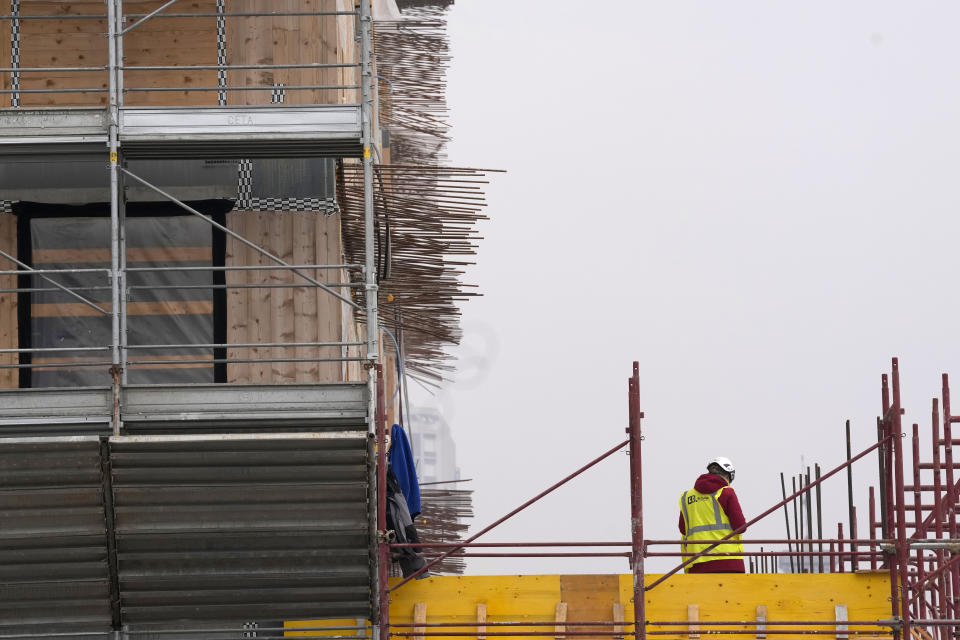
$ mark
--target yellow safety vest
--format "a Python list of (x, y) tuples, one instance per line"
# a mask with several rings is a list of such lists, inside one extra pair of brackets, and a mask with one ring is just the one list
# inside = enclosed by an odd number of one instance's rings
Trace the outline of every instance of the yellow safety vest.
[[(721, 507), (718, 499), (726, 486), (713, 494), (704, 494), (694, 490), (685, 491), (680, 498), (680, 505), (686, 532), (683, 536), (682, 552), (684, 561), (691, 556), (705, 550), (713, 543), (722, 539), (731, 533), (733, 529), (727, 515)], [(717, 546), (708, 553), (723, 552), (743, 553), (743, 545), (739, 542), (742, 536), (738, 534), (726, 542)], [(723, 559), (742, 560), (743, 556), (701, 556), (685, 567), (687, 573), (693, 565), (704, 562)]]

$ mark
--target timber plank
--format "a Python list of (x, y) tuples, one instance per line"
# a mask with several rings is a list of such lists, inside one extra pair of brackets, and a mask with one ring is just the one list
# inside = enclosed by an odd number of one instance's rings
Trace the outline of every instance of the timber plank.
[[(323, 342), (345, 341), (342, 323), (342, 318), (346, 305), (326, 291), (316, 290), (317, 324), (317, 340)], [(320, 214), (316, 216), (316, 245), (315, 256), (316, 264), (342, 264), (342, 258), (339, 216), (328, 216)], [(318, 368), (320, 382), (335, 382), (343, 379), (343, 366), (335, 362), (321, 362)], [(345, 281), (346, 275), (342, 269), (326, 270), (321, 275), (321, 281)], [(343, 350), (325, 349), (323, 353), (342, 354)], [(338, 292), (345, 297), (349, 295), (349, 289), (340, 288)]]
[[(294, 339), (297, 343), (318, 341), (317, 296), (321, 294), (315, 286), (302, 289), (296, 289), (294, 299)], [(315, 264), (315, 251), (317, 227), (316, 223), (317, 213), (298, 213), (290, 214), (293, 218), (293, 263), (298, 264)], [(318, 362), (296, 362), (296, 382), (309, 382), (318, 381)], [(297, 359), (329, 357), (333, 350), (305, 347), (299, 347), (294, 351)], [(316, 270), (305, 270), (312, 277), (323, 282), (326, 278), (325, 272)]]
[[(295, 334), (294, 325), (294, 297), (292, 288), (276, 288), (271, 290), (272, 302), (271, 306), (272, 328), (271, 341), (279, 343), (292, 342)], [(291, 265), (293, 254), (293, 232), (292, 215), (281, 212), (271, 212), (271, 244), (265, 248), (286, 263)], [(274, 362), (271, 368), (273, 382), (295, 382), (295, 363), (283, 362)], [(294, 279), (303, 281), (288, 270), (274, 270), (269, 272), (271, 283), (287, 285), (294, 283)], [(287, 359), (295, 355), (290, 348), (276, 348), (269, 351), (272, 356)]]

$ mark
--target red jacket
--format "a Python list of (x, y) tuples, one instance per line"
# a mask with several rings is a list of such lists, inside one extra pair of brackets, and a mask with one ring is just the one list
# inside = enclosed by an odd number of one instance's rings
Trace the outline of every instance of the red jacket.
[[(740, 559), (717, 559), (694, 564), (689, 567), (690, 573), (745, 572), (744, 560)], [(732, 527), (735, 531), (746, 523), (735, 491), (731, 488), (722, 492), (718, 500), (721, 507), (729, 519)], [(695, 491), (705, 494), (713, 494), (728, 484), (724, 478), (716, 474), (705, 473), (698, 478), (694, 486)], [(682, 512), (679, 517), (679, 529), (681, 534), (687, 533)], [(719, 551), (720, 547), (712, 551)]]

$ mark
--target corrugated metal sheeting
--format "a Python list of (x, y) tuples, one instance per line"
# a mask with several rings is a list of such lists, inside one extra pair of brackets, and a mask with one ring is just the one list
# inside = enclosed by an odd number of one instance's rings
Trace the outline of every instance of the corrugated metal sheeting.
[(133, 439), (112, 444), (117, 539), (123, 620), (131, 623), (186, 619), (280, 619), (329, 614), (365, 617), (369, 611), (366, 437), (360, 435), (338, 438), (282, 439), (255, 438), (173, 441)]
[[(0, 448), (0, 632), (107, 631), (116, 623), (133, 629), (170, 623), (223, 621), (225, 627), (240, 628), (244, 622), (325, 617), (369, 617), (371, 599), (368, 512), (368, 440), (363, 430), (313, 434), (174, 436), (123, 436), (100, 440), (89, 437), (6, 441)], [(111, 591), (120, 597), (113, 607)]]
[(0, 447), (0, 633), (29, 630), (35, 632), (103, 630), (111, 625), (110, 582), (107, 558), (107, 539), (102, 487), (100, 445), (96, 438), (78, 438), (54, 443), (25, 442), (5, 443)]

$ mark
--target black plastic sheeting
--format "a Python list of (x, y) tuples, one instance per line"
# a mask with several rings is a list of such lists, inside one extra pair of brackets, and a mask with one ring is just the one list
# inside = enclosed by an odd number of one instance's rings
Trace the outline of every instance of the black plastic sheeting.
[[(166, 268), (162, 271), (128, 273), (128, 316), (127, 339), (130, 346), (177, 344), (209, 344), (215, 342), (217, 294), (212, 286), (218, 276), (211, 270), (182, 270), (191, 267), (212, 267), (218, 260), (213, 228), (209, 223), (166, 203), (132, 205), (125, 224), (128, 268)], [(112, 328), (110, 315), (102, 313), (73, 295), (57, 288), (50, 280), (70, 289), (107, 312), (111, 301), (110, 281), (107, 272), (91, 273), (66, 273), (30, 277), (29, 286), (35, 290), (25, 296), (21, 293), (21, 318), (29, 328), (28, 337), (31, 348), (54, 348), (101, 347), (99, 351), (34, 353), (29, 387), (65, 387), (110, 385), (109, 368)], [(35, 269), (107, 269), (110, 265), (110, 225), (106, 205), (69, 206), (16, 203), (13, 211), (25, 222), (29, 237), (29, 263)], [(155, 364), (128, 367), (128, 381), (132, 384), (193, 383), (216, 381), (213, 349), (157, 348), (153, 349), (130, 349), (128, 360), (154, 360)], [(223, 214), (233, 205), (228, 200), (198, 203), (204, 213)]]

